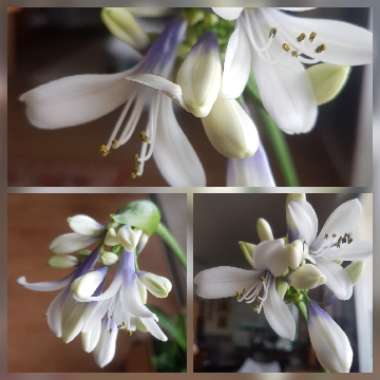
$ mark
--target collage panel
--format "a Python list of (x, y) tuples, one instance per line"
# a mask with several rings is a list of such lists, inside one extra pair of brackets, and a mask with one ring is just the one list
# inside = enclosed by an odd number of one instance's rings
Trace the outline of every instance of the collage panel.
[(373, 286), (372, 281), (372, 194), (345, 192), (326, 194), (268, 194), (264, 193), (196, 194), (194, 200), (194, 332), (196, 352), (194, 359), (194, 372), (237, 372), (241, 373), (314, 372), (373, 372), (372, 339)]
[(369, 29), (370, 9), (366, 7), (346, 8), (159, 8), (155, 7), (95, 8), (19, 8), (8, 10), (9, 53), (8, 130), (9, 185), (17, 186), (176, 186), (181, 188), (203, 186), (368, 186), (371, 182), (371, 115), (372, 34)]
[(59, 372), (186, 372), (186, 251), (187, 203), (185, 194), (15, 194), (9, 195), (8, 254), (8, 372)]

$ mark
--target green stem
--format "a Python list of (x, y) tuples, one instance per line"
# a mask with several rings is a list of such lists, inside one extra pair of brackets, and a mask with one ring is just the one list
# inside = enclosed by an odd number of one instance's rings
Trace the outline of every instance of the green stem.
[(264, 130), (272, 144), (280, 168), (285, 181), (285, 185), (293, 187), (299, 186), (299, 182), (298, 178), (292, 157), (283, 133), (277, 126), (264, 107), (259, 96), (256, 84), (253, 78), (250, 78), (246, 89), (254, 101), (261, 119), (265, 126)]
[(165, 243), (171, 250), (181, 263), (185, 269), (187, 266), (187, 261), (186, 256), (182, 249), (174, 237), (171, 233), (167, 228), (167, 227), (160, 223), (156, 229), (156, 233), (162, 238)]

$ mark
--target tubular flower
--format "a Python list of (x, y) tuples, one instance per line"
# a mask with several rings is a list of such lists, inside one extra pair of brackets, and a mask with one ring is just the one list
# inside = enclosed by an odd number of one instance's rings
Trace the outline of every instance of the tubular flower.
[(213, 8), (215, 13), (228, 20), (236, 20), (236, 26), (227, 46), (224, 68), (222, 90), (225, 97), (235, 98), (240, 96), (245, 87), (251, 72), (254, 74), (262, 102), (279, 127), (289, 134), (309, 132), (313, 127), (317, 117), (317, 102), (310, 79), (304, 66), (322, 62), (338, 65), (350, 66), (368, 64), (372, 63), (372, 33), (366, 29), (341, 21), (297, 17), (283, 11), (299, 12), (313, 8)]
[[(103, 226), (86, 215), (77, 215), (68, 219), (69, 225), (76, 231), (92, 235), (96, 234), (97, 238), (86, 245), (77, 243), (79, 239), (63, 235), (54, 240), (51, 247), (56, 251), (52, 265), (63, 268), (76, 266), (71, 274), (59, 281), (30, 283), (22, 276), (16, 281), (25, 288), (36, 291), (60, 291), (47, 309), (47, 323), (52, 332), (66, 343), (73, 341), (80, 334), (83, 348), (86, 352), (93, 352), (96, 363), (102, 368), (110, 363), (115, 355), (117, 339), (120, 330), (126, 330), (131, 334), (136, 331), (147, 332), (157, 339), (164, 341), (168, 339), (158, 324), (158, 317), (147, 308), (148, 293), (161, 299), (168, 296), (172, 288), (170, 280), (164, 277), (137, 269), (137, 256), (147, 241), (147, 234), (136, 225), (141, 225), (142, 216), (133, 223), (133, 212), (114, 214), (109, 225)], [(111, 281), (107, 281), (109, 274), (109, 266), (114, 264), (118, 267)], [(133, 224), (118, 223), (116, 220), (124, 220), (127, 215)], [(83, 248), (96, 245), (93, 249), (84, 250)], [(66, 257), (70, 260), (57, 260)], [(105, 290), (106, 281), (110, 283)], [(110, 260), (110, 253), (115, 257)], [(148, 205), (141, 207), (147, 209)], [(114, 236), (111, 241), (110, 234)]]
[(203, 168), (194, 150), (179, 126), (175, 116), (172, 103), (156, 92), (129, 79), (137, 75), (149, 73), (169, 77), (172, 73), (178, 45), (183, 39), (186, 28), (184, 21), (174, 20), (166, 28), (159, 37), (150, 47), (144, 58), (132, 69), (117, 74), (105, 75), (77, 75), (50, 82), (24, 93), (20, 98), (26, 105), (27, 116), (34, 126), (45, 129), (55, 129), (75, 126), (95, 120), (122, 106), (122, 111), (106, 144), (102, 145), (100, 149), (104, 156), (108, 155), (112, 148), (116, 149), (127, 143), (135, 132), (145, 107), (148, 106), (148, 119), (146, 127), (139, 133), (142, 143), (140, 153), (136, 155), (135, 169), (132, 173), (132, 177), (142, 176), (145, 162), (153, 156), (164, 178), (173, 186), (205, 185), (205, 177)]
[(326, 279), (326, 285), (333, 291), (337, 298), (344, 300), (349, 299), (352, 295), (354, 285), (348, 273), (340, 263), (343, 261), (357, 261), (362, 260), (370, 255), (372, 251), (371, 242), (359, 240), (357, 236), (362, 208), (359, 199), (354, 199), (346, 202), (341, 205), (329, 216), (318, 235), (318, 217), (313, 207), (306, 199), (306, 197), (301, 197), (297, 199), (289, 199), (287, 207), (288, 236), (291, 241), (296, 240), (301, 240), (303, 244), (306, 260), (318, 267), (320, 271)]

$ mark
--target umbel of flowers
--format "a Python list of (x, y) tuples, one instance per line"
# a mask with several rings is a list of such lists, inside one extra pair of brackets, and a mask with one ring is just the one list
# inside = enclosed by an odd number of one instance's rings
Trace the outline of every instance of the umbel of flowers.
[[(29, 283), (24, 277), (18, 278), (18, 283), (28, 289), (36, 291), (60, 291), (47, 309), (47, 322), (52, 332), (65, 343), (69, 343), (80, 335), (83, 348), (86, 352), (93, 353), (96, 363), (102, 368), (112, 361), (116, 351), (118, 334), (124, 330), (131, 334), (137, 331), (145, 332), (162, 341), (166, 341), (167, 337), (158, 324), (158, 317), (147, 306), (148, 294), (158, 298), (166, 298), (172, 289), (171, 281), (162, 276), (139, 269), (138, 259), (150, 237), (160, 227), (160, 211), (151, 201), (142, 200), (132, 202), (111, 216), (107, 224), (102, 224), (87, 215), (76, 215), (68, 218), (68, 225), (72, 231), (59, 236), (50, 243), (52, 255), (48, 263), (54, 268), (74, 268), (70, 274), (58, 281)], [(113, 274), (109, 273), (114, 266)]]
[(287, 197), (286, 216), (288, 228), (287, 237), (275, 239), (269, 224), (264, 218), (257, 221), (257, 230), (260, 241), (257, 245), (247, 242), (240, 242), (240, 247), (251, 268), (246, 269), (224, 266), (207, 269), (198, 273), (194, 280), (198, 296), (207, 299), (235, 297), (237, 301), (253, 305), (254, 310), (258, 313), (263, 312), (269, 324), (278, 335), (289, 340), (294, 340), (296, 333), (296, 323), (288, 305), (295, 304), (306, 321), (312, 346), (321, 365), (327, 372), (349, 372), (352, 364), (353, 352), (348, 338), (342, 329), (323, 308), (310, 298), (309, 290), (322, 286), (327, 286), (339, 300), (347, 300), (351, 298), (354, 285), (360, 275), (363, 265), (362, 260), (372, 254), (371, 242), (359, 240), (358, 233), (362, 209), (360, 201), (356, 198), (340, 205), (329, 217), (318, 234), (318, 220), (316, 212), (304, 194), (294, 194)]
[[(274, 124), (287, 134), (309, 133), (315, 125), (319, 106), (331, 101), (338, 95), (348, 79), (351, 66), (371, 64), (372, 60), (372, 33), (364, 28), (341, 21), (299, 17), (300, 13), (311, 8), (158, 8), (105, 8), (102, 12), (102, 20), (112, 34), (124, 42), (139, 58), (133, 67), (119, 73), (77, 75), (59, 79), (39, 86), (23, 94), (19, 99), (25, 103), (28, 120), (36, 127), (50, 130), (76, 126), (93, 121), (119, 108), (120, 114), (108, 138), (100, 148), (101, 154), (105, 156), (128, 143), (140, 128), (141, 149), (136, 153), (131, 172), (132, 178), (141, 177), (148, 160), (153, 157), (162, 175), (171, 186), (206, 186), (206, 174), (196, 152), (180, 126), (175, 113), (175, 106), (201, 120), (207, 138), (215, 149), (228, 160), (226, 180), (228, 186), (275, 186), (275, 181), (256, 125), (244, 100), (252, 100), (259, 114), (263, 112), (266, 116), (260, 123), (261, 130)], [(279, 164), (285, 174), (291, 164), (291, 158), (286, 166), (283, 154)], [(147, 113), (146, 124), (141, 123), (143, 112)]]

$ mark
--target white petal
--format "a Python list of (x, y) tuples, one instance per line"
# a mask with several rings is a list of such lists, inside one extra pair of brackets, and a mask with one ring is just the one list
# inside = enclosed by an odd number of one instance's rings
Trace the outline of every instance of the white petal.
[(295, 60), (292, 65), (279, 62), (275, 63), (271, 63), (254, 53), (253, 62), (253, 72), (255, 76), (261, 99), (265, 107), (279, 128), (289, 134), (307, 133), (314, 127), (317, 116), (317, 105), (311, 84), (306, 71), (302, 64)]
[(136, 276), (127, 286), (124, 286), (122, 290), (124, 294), (125, 307), (133, 316), (143, 318), (149, 318), (153, 316), (153, 314), (142, 302), (137, 282)]
[(278, 239), (276, 240), (269, 240), (263, 241), (257, 245), (254, 252), (252, 257), (254, 262), (255, 268), (262, 270), (269, 270), (275, 277), (283, 275), (287, 271), (289, 262), (288, 256), (285, 252), (283, 239)]
[(347, 336), (337, 323), (322, 309), (316, 304), (312, 302), (309, 307), (309, 316), (308, 327), (311, 343), (318, 359), (321, 365), (329, 372), (350, 372), (353, 358), (353, 352)]
[(105, 230), (105, 226), (97, 222), (96, 220), (89, 216), (80, 214), (68, 218), (68, 223), (71, 229), (75, 232), (84, 235), (96, 237), (100, 236)]
[(58, 294), (50, 304), (48, 308), (46, 313), (48, 326), (53, 333), (59, 338), (62, 336), (62, 310), (67, 293), (64, 289)]
[(174, 112), (173, 105), (170, 99), (164, 96), (160, 96), (160, 104), (157, 122), (157, 129), (155, 143), (153, 152), (153, 156), (159, 170), (162, 175), (171, 186), (181, 187), (196, 186), (206, 186), (206, 176), (202, 165), (196, 153), (179, 125)]
[(335, 295), (338, 299), (342, 300), (346, 300), (350, 299), (353, 293), (353, 285), (347, 273), (342, 266), (334, 262), (321, 259), (317, 259), (316, 264), (320, 270), (326, 277), (326, 284), (329, 288)]
[(82, 330), (81, 338), (82, 344), (82, 346), (85, 352), (89, 353), (93, 351), (96, 347), (100, 339), (101, 333), (101, 320), (97, 320), (92, 324), (91, 328), (85, 329)]
[(71, 277), (67, 277), (63, 279), (58, 281), (44, 282), (29, 283), (24, 276), (17, 278), (17, 283), (27, 289), (35, 291), (45, 292), (54, 291), (62, 289), (66, 286), (68, 285), (71, 280)]
[(199, 297), (209, 299), (213, 299), (231, 297), (235, 297), (237, 293), (252, 286), (258, 278), (261, 272), (251, 270), (247, 270), (228, 266), (221, 266), (199, 272), (194, 279), (194, 283), (196, 284), (196, 292)]
[(296, 331), (296, 324), (294, 319), (288, 307), (282, 298), (281, 298), (276, 289), (275, 281), (273, 279), (269, 289), (268, 296), (263, 306), (265, 316), (268, 322), (274, 331), (280, 336), (287, 339), (294, 340)]
[(366, 241), (355, 241), (350, 244), (344, 244), (339, 248), (335, 246), (333, 247), (324, 249), (322, 255), (323, 259), (330, 260), (337, 260), (352, 261), (361, 260), (368, 257), (372, 254), (372, 246), (370, 242)]
[(287, 219), (289, 238), (290, 241), (297, 240), (299, 239), (304, 241), (308, 244), (311, 244), (315, 238), (317, 234), (318, 230), (318, 218), (316, 213), (312, 205), (306, 200), (295, 200), (289, 202), (287, 206)]
[(217, 14), (220, 17), (226, 20), (234, 20), (238, 18), (244, 9), (245, 8), (239, 7), (213, 7), (212, 9), (216, 15)]
[(74, 232), (60, 235), (52, 241), (49, 247), (50, 251), (51, 251), (55, 254), (67, 254), (76, 252), (89, 246), (93, 244), (99, 240), (99, 238), (90, 236), (82, 235)]
[[(311, 57), (316, 58), (329, 63), (347, 65), (359, 65), (372, 63), (373, 55), (373, 42), (372, 33), (366, 29), (347, 22), (325, 19), (303, 18), (287, 14), (274, 10), (270, 13), (280, 25), (280, 30), (284, 31), (287, 41), (301, 51)], [(312, 44), (307, 40), (300, 43), (296, 40), (302, 30), (307, 36), (313, 31), (317, 34), (316, 38)], [(315, 49), (322, 44), (327, 48), (321, 53), (316, 53)]]
[(108, 288), (102, 293), (100, 295), (88, 297), (89, 298), (84, 298), (80, 301), (87, 301), (85, 302), (94, 301), (102, 301), (107, 300), (113, 298), (120, 289), (122, 285), (123, 281), (122, 273), (118, 272), (120, 273), (116, 273), (114, 278)]
[(118, 331), (118, 329), (115, 323), (111, 323), (111, 327), (107, 326), (107, 321), (103, 321), (102, 330), (99, 342), (94, 352), (95, 361), (98, 365), (103, 368), (112, 361), (115, 355), (116, 351), (116, 346)]
[(317, 238), (312, 245), (312, 250), (317, 250), (324, 245), (333, 245), (329, 243), (335, 243), (342, 235), (342, 237), (346, 234), (351, 234), (355, 239), (357, 230), (360, 224), (362, 208), (360, 201), (357, 199), (353, 199), (342, 204), (335, 209), (330, 215), (326, 221)]
[(302, 12), (317, 9), (314, 7), (281, 7), (277, 9), (280, 9), (284, 11), (297, 12)]
[(229, 40), (225, 55), (222, 90), (223, 96), (230, 98), (238, 98), (244, 90), (248, 80), (251, 69), (251, 58), (249, 41), (248, 41), (244, 30), (239, 20), (235, 29)]
[(40, 128), (53, 129), (75, 126), (97, 119), (109, 113), (124, 103), (130, 95), (131, 87), (123, 79), (127, 73), (119, 73), (110, 75), (80, 75), (72, 76), (56, 80), (40, 86), (25, 93), (19, 99), (26, 103), (26, 111), (30, 122), (35, 126)]
[(229, 159), (227, 169), (227, 186), (245, 186), (268, 187), (276, 187), (266, 154), (261, 144), (255, 154), (251, 157), (243, 159)]
[(157, 339), (161, 341), (167, 341), (168, 339), (167, 337), (153, 318), (141, 318), (140, 320), (149, 333)]
[(135, 74), (126, 76), (125, 80), (135, 82), (159, 91), (163, 93), (172, 99), (179, 104), (182, 108), (186, 109), (184, 102), (183, 96), (182, 89), (179, 85), (165, 78), (158, 75), (151, 74)]
[[(283, 41), (274, 38), (270, 48), (265, 52), (259, 53), (256, 49), (252, 50), (253, 55), (252, 60), (252, 68), (257, 84), (261, 99), (266, 109), (280, 128), (290, 134), (309, 132), (315, 124), (317, 116), (317, 104), (308, 75), (302, 63), (283, 50), (282, 47)], [(265, 46), (268, 42), (267, 32), (274, 26), (269, 24), (266, 17), (268, 10), (260, 10), (256, 9), (247, 14), (247, 22), (245, 26), (252, 45)]]

